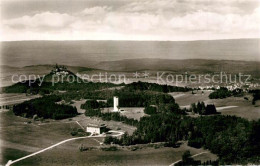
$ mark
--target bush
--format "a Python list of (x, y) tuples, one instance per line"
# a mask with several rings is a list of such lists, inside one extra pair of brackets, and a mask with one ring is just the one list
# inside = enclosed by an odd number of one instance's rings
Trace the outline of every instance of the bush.
[(117, 151), (119, 149), (115, 146), (110, 146), (112, 147), (105, 148), (101, 148), (101, 150), (106, 151)]
[(76, 131), (80, 132), (84, 132), (85, 131), (81, 128), (80, 128)]
[(81, 106), (82, 109), (95, 109), (99, 108), (99, 103), (95, 100), (87, 100), (84, 105), (83, 103)]
[(85, 147), (82, 143), (79, 147), (79, 151), (81, 152), (91, 150), (94, 148), (92, 147)]
[(79, 133), (76, 131), (71, 131), (71, 135), (74, 136), (75, 136)]

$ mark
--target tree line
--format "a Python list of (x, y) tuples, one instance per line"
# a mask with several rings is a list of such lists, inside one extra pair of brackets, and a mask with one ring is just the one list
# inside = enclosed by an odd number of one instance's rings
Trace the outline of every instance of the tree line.
[(232, 96), (239, 97), (243, 95), (243, 90), (241, 89), (236, 89), (232, 91), (229, 90), (225, 87), (220, 87), (220, 89), (217, 89), (213, 92), (209, 94), (209, 98), (212, 99), (221, 99), (226, 98)]
[(190, 110), (188, 111), (192, 111), (194, 113), (198, 113), (200, 115), (205, 115), (218, 114), (218, 113), (214, 104), (210, 104), (206, 105), (205, 104), (204, 102), (199, 102), (196, 104), (197, 103), (192, 103), (190, 107)]
[(19, 93), (38, 94), (42, 94), (42, 95), (46, 94), (50, 94), (55, 92), (56, 91), (85, 91), (102, 90), (102, 89), (114, 87), (119, 85), (114, 84), (110, 83), (97, 83), (89, 82), (85, 83), (71, 82), (73, 83), (65, 82), (59, 82), (55, 83), (44, 81), (41, 84), (40, 80), (36, 80), (35, 82), (31, 82), (28, 80), (24, 82), (20, 82), (10, 86), (3, 88), (3, 91), (6, 93)]
[(162, 92), (166, 93), (173, 92), (186, 92), (192, 90), (192, 88), (186, 87), (182, 87), (166, 85), (167, 84), (162, 85), (154, 83), (152, 83), (137, 81), (139, 82), (135, 82), (126, 85), (125, 89), (129, 91), (134, 91), (138, 90), (143, 91), (147, 90), (152, 91)]

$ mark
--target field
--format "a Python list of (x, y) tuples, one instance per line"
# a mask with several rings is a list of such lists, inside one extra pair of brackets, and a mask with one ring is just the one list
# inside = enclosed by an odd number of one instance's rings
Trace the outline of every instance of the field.
[[(145, 116), (144, 109), (143, 107), (120, 107), (120, 114), (123, 116), (127, 116), (125, 117), (132, 118), (138, 120), (140, 120), (141, 117)], [(113, 107), (108, 107), (110, 108), (105, 108), (104, 107), (103, 112), (111, 112), (113, 111)]]
[[(98, 123), (96, 122), (104, 123), (98, 119), (91, 119), (82, 115), (80, 115), (72, 119), (66, 119), (57, 121), (53, 120), (46, 120), (43, 122), (37, 121), (33, 122), (32, 119), (29, 119), (16, 116), (10, 111), (1, 112), (1, 132), (0, 130), (1, 138), (1, 154), (2, 158), (0, 163), (5, 163), (9, 160), (12, 159), (12, 160), (26, 155), (27, 154), (37, 151), (52, 145), (56, 143), (69, 138), (73, 138), (70, 133), (74, 129), (82, 128), (75, 122), (77, 121), (84, 127), (89, 123)], [(133, 132), (135, 128), (126, 125), (119, 122), (107, 122), (108, 128), (116, 130), (117, 126), (120, 126), (124, 131)], [(99, 145), (99, 143), (94, 139), (95, 145)], [(31, 121), (31, 123), (27, 122)]]
[(135, 119), (140, 120), (141, 117), (145, 116), (144, 109), (143, 107), (123, 107), (119, 109), (123, 110), (120, 112), (120, 114), (129, 118), (131, 118)]
[(72, 101), (75, 103), (71, 104), (71, 105), (76, 107), (79, 114), (80, 113), (85, 113), (85, 110), (80, 108), (80, 106), (86, 102), (86, 100), (84, 99), (80, 100), (76, 100), (78, 101), (74, 100)]
[(38, 95), (28, 95), (28, 96), (25, 94), (9, 93), (7, 94), (0, 94), (0, 103), (1, 107), (3, 105), (10, 105), (20, 103), (25, 101), (30, 100), (34, 98), (41, 97)]
[[(141, 150), (131, 151), (126, 149), (115, 151), (109, 151), (93, 150), (82, 152), (79, 151), (78, 146), (83, 142), (79, 141), (80, 142), (73, 142), (63, 145), (65, 146), (60, 146), (51, 150), (47, 152), (42, 153), (37, 156), (30, 158), (20, 162), (20, 164), (25, 165), (31, 165), (32, 163), (36, 165), (88, 165), (149, 165), (169, 165), (174, 162), (179, 160), (185, 150), (190, 150), (191, 154), (196, 154), (206, 150), (191, 148), (184, 144), (178, 148), (158, 148), (158, 149), (151, 147), (140, 149)], [(204, 160), (214, 160), (217, 158), (215, 155), (208, 153), (202, 155), (200, 159)]]
[(195, 91), (196, 94), (192, 94), (191, 92), (187, 92), (183, 93), (182, 92), (170, 93), (175, 99), (175, 100), (182, 108), (184, 107), (189, 108), (190, 104), (204, 101), (206, 105), (207, 104), (214, 104), (219, 112), (223, 115), (233, 115), (251, 120), (258, 120), (260, 117), (260, 102), (257, 102), (256, 105), (252, 105), (251, 101), (252, 99), (252, 95), (250, 94), (246, 94), (246, 96), (250, 99), (245, 101), (244, 97), (230, 97), (223, 99), (209, 99), (208, 96), (211, 92), (212, 91), (202, 91), (205, 92), (199, 91)]
[[(78, 128), (79, 126), (75, 123), (54, 123), (51, 121), (43, 125), (38, 125), (39, 122), (35, 123), (27, 124), (31, 119), (24, 118), (15, 116), (12, 112), (8, 111), (9, 112), (1, 112), (1, 142), (2, 156), (3, 158), (1, 163), (5, 163), (7, 159), (14, 159), (18, 157), (17, 155), (24, 156), (24, 155), (41, 149), (63, 140), (67, 138), (71, 138), (70, 132), (72, 128)], [(17, 150), (19, 153), (13, 153)], [(12, 158), (7, 158), (8, 155)], [(16, 154), (12, 156), (11, 154)]]
[(181, 107), (185, 107), (190, 106), (191, 103), (195, 103), (199, 101), (204, 101), (204, 102), (208, 100), (209, 100), (208, 95), (213, 91), (203, 91), (205, 93), (202, 93), (202, 91), (198, 91), (199, 92), (194, 92), (197, 94), (192, 94), (192, 92), (178, 92), (168, 93), (173, 96), (175, 100)]

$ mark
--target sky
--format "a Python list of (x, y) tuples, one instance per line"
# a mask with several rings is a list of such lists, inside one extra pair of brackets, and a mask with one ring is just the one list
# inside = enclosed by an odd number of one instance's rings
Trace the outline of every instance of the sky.
[(260, 0), (1, 0), (1, 20), (0, 37), (1, 41), (38, 40), (151, 40), (168, 41), (201, 40), (227, 39), (242, 38), (260, 38)]

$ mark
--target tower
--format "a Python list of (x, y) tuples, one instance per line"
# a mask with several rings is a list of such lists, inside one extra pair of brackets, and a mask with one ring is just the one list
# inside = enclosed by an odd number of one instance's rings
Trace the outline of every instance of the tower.
[(113, 111), (116, 112), (120, 111), (119, 110), (118, 106), (119, 108), (119, 98), (116, 96), (114, 96), (114, 107)]

